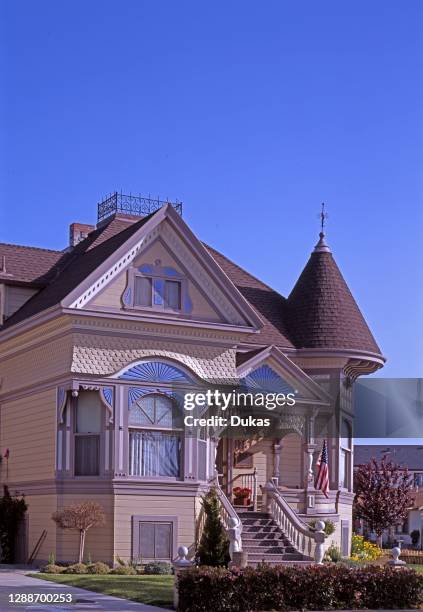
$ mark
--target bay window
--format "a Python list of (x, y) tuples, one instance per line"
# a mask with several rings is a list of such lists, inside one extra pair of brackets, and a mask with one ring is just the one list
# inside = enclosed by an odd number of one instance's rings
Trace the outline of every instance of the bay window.
[(162, 393), (152, 393), (144, 396), (133, 405), (129, 412), (129, 472), (131, 476), (154, 477), (166, 477), (179, 478), (181, 469), (181, 452), (182, 444), (181, 429), (177, 428), (175, 409), (172, 399)]
[(99, 469), (101, 420), (103, 408), (98, 393), (90, 391), (81, 391), (77, 399), (75, 419), (74, 446), (74, 470), (75, 476), (95, 476), (99, 475)]

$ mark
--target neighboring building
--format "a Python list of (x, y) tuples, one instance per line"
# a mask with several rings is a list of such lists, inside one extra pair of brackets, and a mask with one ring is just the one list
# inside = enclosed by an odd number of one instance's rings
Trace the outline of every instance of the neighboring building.
[[(352, 384), (357, 376), (376, 371), (385, 361), (354, 300), (322, 235), (287, 299), (198, 239), (180, 217), (180, 206), (114, 194), (99, 206), (98, 226), (72, 224), (69, 247), (61, 252), (7, 244), (0, 245), (0, 318), (0, 450), (9, 452), (0, 465), (0, 482), (26, 495), (29, 508), (24, 536), (28, 555), (39, 541), (36, 560), (42, 562), (53, 552), (58, 560), (72, 560), (76, 557), (77, 537), (57, 528), (50, 517), (57, 508), (86, 499), (97, 500), (106, 509), (107, 524), (87, 534), (86, 551), (92, 558), (112, 562), (117, 554), (124, 558), (173, 559), (180, 544), (194, 549), (201, 527), (200, 497), (210, 486), (218, 466), (222, 488), (232, 502), (232, 489), (239, 484), (252, 486), (254, 509), (277, 511), (269, 505), (265, 485), (273, 478), (285, 502), (277, 510), (279, 522), (329, 518), (337, 525), (333, 539), (348, 555), (352, 520)], [(296, 391), (297, 405), (280, 425), (280, 436), (247, 441), (187, 436), (180, 427), (179, 390), (198, 390), (211, 381), (242, 380), (256, 386), (269, 379)], [(315, 440), (314, 428), (331, 418), (324, 428), (328, 444), (330, 490), (327, 498), (313, 487), (313, 465), (321, 449), (321, 440)], [(260, 250), (253, 237), (246, 237), (245, 248)], [(299, 550), (302, 538), (298, 535), (292, 545)]]
[[(415, 489), (414, 500), (406, 520), (402, 525), (398, 526), (395, 530), (394, 538), (402, 540), (407, 545), (411, 544), (411, 539), (410, 534), (416, 530), (420, 532), (419, 545), (422, 549), (423, 527), (423, 445), (389, 445), (354, 445), (354, 467), (355, 469), (360, 465), (368, 463), (373, 458), (379, 461), (385, 456), (402, 467), (407, 469), (412, 480)], [(389, 541), (390, 535), (386, 532), (383, 536), (383, 542)]]

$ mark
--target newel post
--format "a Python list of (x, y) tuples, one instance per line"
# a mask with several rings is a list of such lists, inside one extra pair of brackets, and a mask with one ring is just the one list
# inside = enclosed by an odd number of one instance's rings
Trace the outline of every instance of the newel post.
[(315, 545), (314, 559), (317, 564), (322, 564), (325, 552), (325, 548), (324, 544), (326, 536), (324, 529), (325, 529), (325, 523), (322, 521), (317, 521), (315, 526), (316, 530), (313, 535), (314, 535), (314, 539), (316, 546)]
[(247, 553), (242, 550), (242, 544), (241, 533), (242, 527), (240, 521), (233, 517), (229, 518), (229, 528), (227, 529), (227, 533), (229, 540), (229, 552), (231, 560), (229, 566), (230, 568), (235, 567), (246, 567), (247, 563)]
[(180, 546), (178, 549), (178, 558), (173, 561), (174, 573), (175, 573), (174, 586), (173, 597), (174, 607), (176, 611), (178, 609), (179, 595), (179, 590), (178, 583), (180, 575), (185, 571), (190, 568), (194, 566), (194, 561), (187, 559), (188, 552), (188, 548), (184, 546)]

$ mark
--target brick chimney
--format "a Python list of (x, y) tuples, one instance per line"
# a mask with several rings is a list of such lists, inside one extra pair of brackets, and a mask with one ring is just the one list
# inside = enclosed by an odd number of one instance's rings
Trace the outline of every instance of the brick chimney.
[(76, 223), (72, 223), (69, 228), (69, 243), (70, 247), (73, 247), (86, 238), (90, 232), (94, 230), (95, 226), (87, 224)]

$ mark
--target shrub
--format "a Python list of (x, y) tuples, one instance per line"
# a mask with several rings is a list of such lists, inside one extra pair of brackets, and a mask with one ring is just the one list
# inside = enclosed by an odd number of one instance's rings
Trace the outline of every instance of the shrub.
[(85, 564), (81, 563), (75, 563), (65, 568), (64, 573), (67, 574), (86, 574), (87, 572), (87, 567)]
[(45, 573), (52, 574), (56, 574), (63, 573), (65, 569), (65, 567), (57, 565), (53, 563), (48, 563), (47, 565), (42, 568), (42, 572)]
[(248, 612), (258, 610), (310, 610), (382, 608), (393, 609), (416, 607), (423, 604), (423, 575), (409, 569), (396, 570), (392, 568), (371, 566), (350, 568), (342, 565), (273, 566), (261, 564), (256, 568), (234, 569), (203, 567), (190, 569), (179, 576), (179, 610), (186, 612)]
[(168, 575), (173, 573), (173, 569), (171, 564), (166, 562), (150, 562), (152, 563), (147, 563), (144, 567), (143, 573), (149, 575)]
[(197, 553), (198, 564), (216, 567), (219, 566), (226, 566), (230, 560), (229, 551), (229, 542), (220, 518), (220, 503), (216, 490), (212, 488), (206, 495), (202, 497), (201, 502), (205, 515), (205, 521), (203, 531)]
[[(325, 520), (325, 527), (324, 531), (327, 537), (333, 534), (335, 530), (335, 525), (333, 521), (329, 520)], [(315, 531), (316, 527), (315, 526), (317, 521), (322, 519), (314, 519), (308, 523), (310, 528)]]
[(327, 548), (325, 555), (325, 560), (331, 561), (336, 563), (340, 561), (342, 557), (340, 549), (333, 543)]
[(27, 507), (24, 497), (11, 496), (7, 486), (3, 484), (3, 495), (0, 499), (0, 562), (5, 563), (14, 563), (15, 547), (19, 526), (24, 517)]
[(379, 557), (383, 555), (383, 550), (378, 547), (377, 545), (365, 540), (363, 536), (353, 534), (352, 538), (351, 549), (351, 559), (360, 561), (370, 561), (378, 559)]
[(136, 571), (134, 567), (125, 565), (119, 565), (110, 571), (111, 574), (118, 575), (136, 575)]
[(100, 561), (96, 561), (98, 562), (92, 563), (87, 565), (87, 572), (90, 574), (106, 574), (110, 573), (110, 567), (106, 564)]
[(412, 531), (411, 531), (410, 535), (412, 543), (414, 546), (418, 544), (420, 537), (420, 531), (416, 529)]

